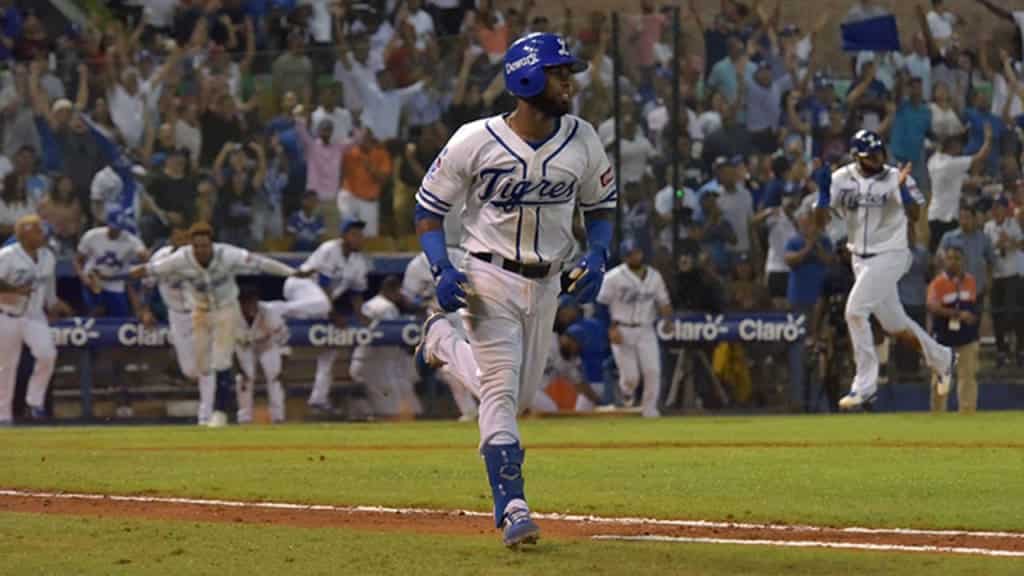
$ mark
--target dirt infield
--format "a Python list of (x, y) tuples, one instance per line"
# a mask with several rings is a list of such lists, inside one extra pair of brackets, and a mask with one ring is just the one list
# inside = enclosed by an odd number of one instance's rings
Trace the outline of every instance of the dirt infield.
[[(273, 503), (224, 501), (145, 496), (118, 496), (95, 494), (66, 494), (3, 490), (0, 494), (0, 512), (68, 515), (105, 518), (132, 518), (145, 520), (266, 524), (311, 528), (340, 527), (377, 532), (407, 532), (449, 535), (485, 535), (494, 533), (491, 515), (476, 512), (325, 506)], [(795, 545), (1010, 556), (1024, 556), (1024, 533), (984, 532), (894, 529), (846, 528), (717, 522), (585, 517), (538, 514), (545, 538), (572, 539), (650, 537), (676, 541), (750, 543), (754, 541), (766, 545)]]

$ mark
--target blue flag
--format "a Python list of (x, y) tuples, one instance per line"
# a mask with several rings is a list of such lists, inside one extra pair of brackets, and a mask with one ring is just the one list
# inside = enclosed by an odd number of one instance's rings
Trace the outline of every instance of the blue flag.
[(841, 24), (842, 47), (844, 51), (850, 52), (865, 51), (880, 52), (897, 51), (901, 49), (897, 24), (894, 15), (886, 15), (858, 21)]

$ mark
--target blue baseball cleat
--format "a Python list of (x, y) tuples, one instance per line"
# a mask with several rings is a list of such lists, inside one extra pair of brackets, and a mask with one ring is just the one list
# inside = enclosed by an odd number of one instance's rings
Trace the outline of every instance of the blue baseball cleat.
[(443, 365), (441, 362), (434, 358), (428, 358), (425, 348), (426, 337), (433, 324), (445, 317), (445, 314), (441, 312), (436, 312), (428, 316), (421, 329), (420, 341), (415, 350), (414, 359), (416, 371), (419, 377), (424, 380), (433, 374), (436, 369)]
[(517, 509), (507, 513), (504, 520), (503, 537), (503, 542), (506, 547), (514, 548), (522, 544), (536, 544), (540, 535), (540, 529), (538, 525), (532, 521), (530, 514), (528, 509)]

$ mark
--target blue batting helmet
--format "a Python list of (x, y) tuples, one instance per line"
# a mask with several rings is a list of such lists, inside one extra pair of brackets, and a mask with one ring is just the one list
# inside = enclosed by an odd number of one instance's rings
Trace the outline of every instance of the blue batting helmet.
[(853, 155), (859, 157), (865, 157), (877, 152), (885, 153), (885, 146), (883, 141), (879, 135), (874, 132), (867, 130), (860, 130), (851, 138), (851, 150)]
[(545, 68), (569, 65), (573, 73), (578, 73), (587, 69), (586, 63), (576, 58), (569, 50), (564, 40), (559, 35), (548, 33), (532, 33), (517, 40), (507, 50), (504, 57), (504, 77), (507, 90), (519, 98), (529, 98), (542, 94), (546, 83)]

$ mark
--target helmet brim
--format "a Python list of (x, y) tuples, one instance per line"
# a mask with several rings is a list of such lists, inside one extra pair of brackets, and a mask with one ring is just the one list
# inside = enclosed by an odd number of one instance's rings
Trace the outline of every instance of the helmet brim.
[(573, 74), (578, 74), (586, 71), (590, 68), (588, 62), (573, 57), (561, 59), (544, 66), (545, 69), (565, 66), (569, 66), (570, 70)]

